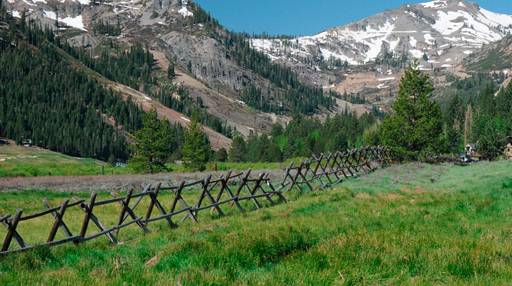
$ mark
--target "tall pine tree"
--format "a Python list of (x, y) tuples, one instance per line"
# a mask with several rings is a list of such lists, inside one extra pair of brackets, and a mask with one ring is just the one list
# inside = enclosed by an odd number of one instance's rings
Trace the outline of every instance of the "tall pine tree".
[(168, 170), (165, 164), (172, 153), (169, 147), (173, 144), (172, 137), (172, 132), (170, 125), (167, 121), (159, 120), (156, 111), (153, 110), (143, 116), (143, 128), (135, 132), (134, 145), (134, 155), (130, 162), (134, 169), (141, 172), (152, 173)]
[(439, 152), (442, 145), (442, 118), (440, 106), (429, 98), (433, 91), (433, 87), (428, 75), (421, 72), (418, 68), (416, 62), (406, 69), (400, 83), (398, 96), (392, 107), (393, 109), (393, 114), (386, 118), (381, 127), (381, 138), (383, 143), (388, 146), (392, 147), (401, 155), (406, 158), (415, 159)]
[(204, 171), (206, 168), (206, 164), (209, 160), (211, 151), (210, 143), (208, 138), (202, 130), (201, 126), (196, 118), (193, 118), (186, 131), (184, 137), (184, 142), (182, 150), (183, 160), (185, 166), (188, 170), (195, 171)]

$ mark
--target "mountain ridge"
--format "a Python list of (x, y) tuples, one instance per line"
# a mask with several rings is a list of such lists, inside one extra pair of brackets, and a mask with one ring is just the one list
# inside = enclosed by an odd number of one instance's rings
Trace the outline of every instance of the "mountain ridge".
[(398, 54), (404, 53), (417, 59), (422, 59), (424, 55), (438, 57), (445, 61), (433, 63), (440, 68), (452, 67), (451, 62), (462, 59), (456, 55), (461, 53), (466, 55), (485, 44), (499, 40), (512, 31), (512, 16), (489, 11), (477, 5), (460, 0), (440, 0), (413, 5), (407, 4), (392, 10), (388, 10), (352, 23), (332, 28), (318, 34), (311, 36), (298, 37), (293, 39), (251, 39), (252, 47), (269, 55), (274, 61), (291, 62), (311, 61), (316, 63), (333, 58), (352, 65), (361, 65), (372, 61), (387, 52)]

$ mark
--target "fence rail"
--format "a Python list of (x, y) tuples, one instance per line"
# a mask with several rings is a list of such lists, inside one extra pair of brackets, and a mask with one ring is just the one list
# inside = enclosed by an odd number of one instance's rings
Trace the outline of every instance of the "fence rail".
[[(92, 193), (88, 200), (66, 200), (58, 206), (51, 206), (47, 200), (43, 201), (44, 210), (27, 215), (19, 208), (14, 214), (0, 215), (0, 223), (7, 229), (0, 251), (0, 255), (23, 251), (42, 246), (54, 246), (69, 243), (78, 244), (101, 237), (106, 237), (112, 244), (120, 243), (119, 234), (122, 229), (132, 226), (139, 228), (142, 233), (150, 233), (150, 224), (161, 220), (173, 229), (186, 220), (198, 222), (200, 213), (210, 211), (219, 216), (225, 215), (225, 205), (245, 212), (248, 208), (255, 209), (287, 202), (286, 193), (295, 190), (302, 192), (306, 190), (314, 191), (314, 184), (318, 182), (322, 189), (341, 182), (347, 178), (360, 176), (392, 162), (392, 158), (389, 149), (378, 146), (368, 147), (314, 156), (296, 165), (292, 163), (286, 170), (282, 181), (276, 185), (272, 182), (268, 173), (262, 173), (254, 177), (251, 170), (237, 173), (230, 171), (218, 178), (207, 177), (201, 180), (173, 185), (154, 184), (146, 185), (139, 192), (132, 188), (123, 196), (116, 195), (111, 198), (98, 200), (98, 193)], [(48, 230), (48, 236), (33, 244), (28, 244), (18, 231), (19, 224), (26, 221), (44, 218), (51, 218), (51, 226)], [(95, 210), (105, 206), (115, 206), (119, 211), (116, 222), (107, 226), (100, 219)], [(66, 221), (81, 221), (79, 230), (73, 233)], [(78, 209), (80, 216), (66, 215)], [(56, 238), (60, 229), (62, 238)], [(36, 223), (36, 227), (48, 227)], [(164, 193), (166, 198), (167, 205), (163, 200)]]

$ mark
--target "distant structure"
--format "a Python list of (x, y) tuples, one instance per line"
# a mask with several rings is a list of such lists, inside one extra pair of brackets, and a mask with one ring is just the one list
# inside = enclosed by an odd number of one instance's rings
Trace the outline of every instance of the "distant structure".
[(22, 142), (21, 142), (24, 147), (32, 147), (32, 140), (30, 139), (23, 139)]
[(512, 137), (508, 137), (508, 143), (505, 148), (504, 153), (505, 158), (508, 160), (512, 160)]
[(481, 160), (482, 156), (477, 150), (475, 144), (467, 144), (465, 147), (464, 153), (460, 154), (460, 158), (463, 163), (477, 162)]

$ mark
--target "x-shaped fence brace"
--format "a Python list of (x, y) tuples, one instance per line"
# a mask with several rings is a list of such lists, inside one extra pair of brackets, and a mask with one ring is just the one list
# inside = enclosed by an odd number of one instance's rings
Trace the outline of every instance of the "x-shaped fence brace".
[[(65, 200), (61, 205), (52, 207), (46, 199), (43, 202), (44, 210), (33, 214), (23, 216), (23, 210), (19, 209), (12, 215), (0, 215), (0, 222), (7, 230), (1, 247), (0, 254), (18, 252), (42, 246), (53, 246), (68, 243), (78, 244), (104, 236), (113, 244), (119, 244), (120, 230), (135, 224), (144, 233), (150, 232), (149, 223), (164, 220), (169, 227), (174, 228), (189, 219), (193, 222), (198, 222), (200, 212), (209, 211), (219, 216), (225, 215), (224, 206), (233, 207), (242, 212), (251, 207), (255, 209), (287, 202), (286, 193), (295, 189), (302, 193), (306, 189), (314, 192), (313, 182), (318, 182), (323, 189), (351, 177), (356, 177), (372, 171), (379, 167), (392, 163), (392, 155), (389, 149), (378, 146), (355, 149), (313, 156), (296, 166), (292, 163), (286, 168), (283, 180), (277, 187), (272, 183), (269, 173), (262, 173), (257, 176), (252, 176), (252, 170), (238, 173), (231, 171), (215, 179), (210, 175), (204, 179), (192, 182), (182, 182), (177, 185), (150, 184), (143, 187), (141, 192), (136, 192), (134, 188), (128, 190), (125, 196), (117, 196), (99, 201), (97, 193), (92, 193), (89, 200)], [(33, 245), (29, 245), (19, 232), (19, 223), (48, 216), (52, 221), (48, 236), (44, 242)], [(94, 211), (103, 206), (116, 206), (119, 211), (118, 219), (111, 225), (105, 225)], [(74, 210), (79, 209), (84, 216), (79, 230), (74, 234), (65, 219), (78, 219), (68, 216), (70, 209)], [(164, 194), (167, 201), (170, 196), (170, 205), (163, 202)], [(62, 238), (57, 238), (60, 229)]]

